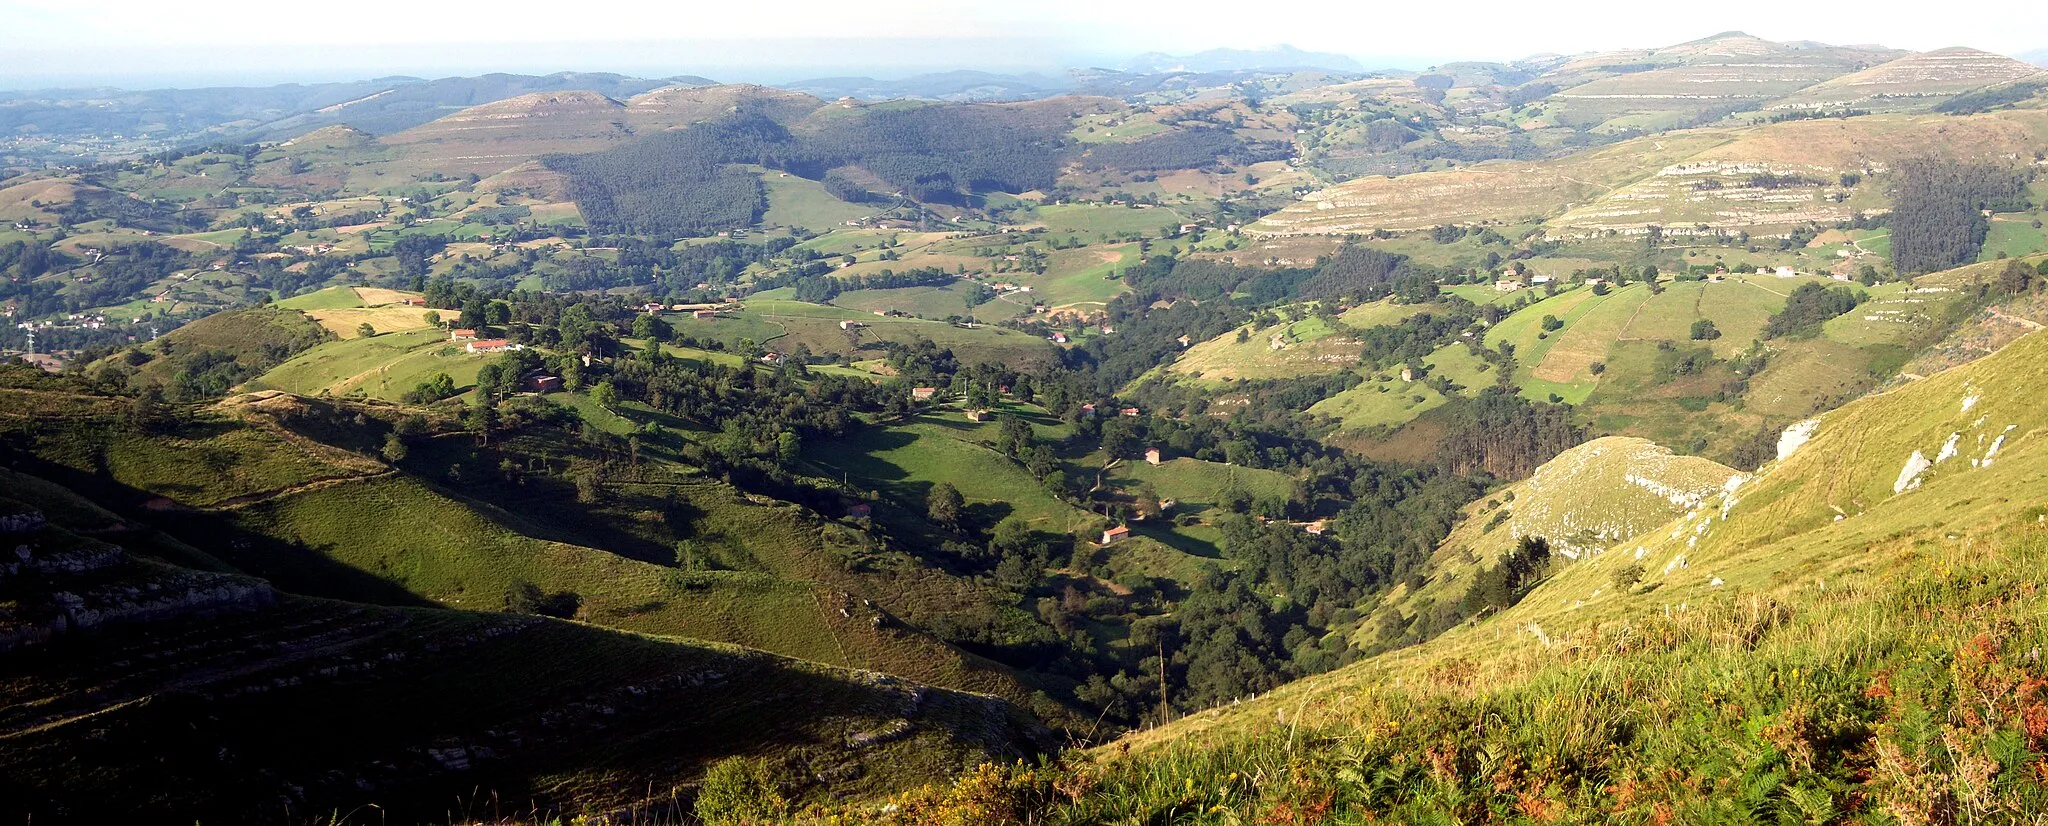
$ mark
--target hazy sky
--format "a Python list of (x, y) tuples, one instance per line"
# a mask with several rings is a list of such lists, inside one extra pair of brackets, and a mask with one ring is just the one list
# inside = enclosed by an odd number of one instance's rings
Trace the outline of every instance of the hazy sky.
[(1947, 15), (1920, 3), (1913, 13), (1893, 13), (1886, 2), (1842, 5), (1756, 0), (1654, 5), (1614, 0), (1554, 3), (1467, 0), (1461, 3), (1366, 0), (1292, 0), (1282, 3), (1139, 0), (951, 0), (753, 0), (641, 2), (495, 0), (489, 3), (380, 0), (322, 3), (287, 0), (0, 0), (0, 89), (102, 82), (132, 87), (360, 78), (386, 74), (446, 75), (492, 71), (611, 71), (647, 75), (701, 74), (724, 80), (784, 80), (850, 71), (893, 76), (944, 68), (1039, 69), (1108, 64), (1141, 52), (1292, 44), (1306, 49), (1347, 53), (1368, 66), (1416, 68), (1457, 59), (1507, 59), (1536, 53), (1666, 45), (1736, 28), (1770, 39), (1882, 44), (1914, 50), (1964, 44), (2011, 54), (2048, 48), (2048, 18), (2038, 0), (1979, 0)]

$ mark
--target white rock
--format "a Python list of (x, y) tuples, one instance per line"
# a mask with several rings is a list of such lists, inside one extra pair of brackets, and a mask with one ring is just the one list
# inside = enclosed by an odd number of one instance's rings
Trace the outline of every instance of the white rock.
[(1819, 418), (1798, 422), (1786, 428), (1781, 435), (1778, 445), (1777, 458), (1782, 461), (1790, 456), (1813, 437), (1820, 423)]
[(2003, 432), (1993, 440), (1993, 441), (1982, 458), (1980, 467), (1990, 467), (2002, 444), (2007, 436)]
[(1934, 461), (1937, 465), (1957, 455), (1959, 441), (1961, 436), (1960, 432), (1954, 432), (1948, 439), (1938, 453)]
[(1894, 493), (1898, 494), (1919, 487), (1919, 476), (1934, 464), (1916, 449), (1908, 458), (1894, 486)]

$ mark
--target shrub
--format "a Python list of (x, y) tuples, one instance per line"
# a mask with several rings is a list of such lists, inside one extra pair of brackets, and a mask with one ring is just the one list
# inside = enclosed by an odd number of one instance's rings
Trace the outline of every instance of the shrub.
[(695, 816), (707, 826), (738, 826), (771, 822), (787, 816), (790, 808), (788, 801), (778, 792), (775, 774), (766, 760), (734, 756), (727, 758), (713, 765), (707, 772), (698, 792), (694, 807)]
[(1644, 567), (1639, 563), (1631, 563), (1614, 571), (1610, 581), (1616, 590), (1627, 590), (1642, 580), (1645, 573)]

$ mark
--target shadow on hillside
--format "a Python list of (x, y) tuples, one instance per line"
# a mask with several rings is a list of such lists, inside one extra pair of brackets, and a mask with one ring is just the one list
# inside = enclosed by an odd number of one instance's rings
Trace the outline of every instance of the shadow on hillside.
[(876, 454), (908, 446), (917, 438), (915, 434), (889, 429), (871, 429), (849, 438), (830, 443), (826, 450), (820, 451), (812, 457), (822, 465), (877, 482), (900, 482), (908, 478), (908, 471)]
[(968, 525), (983, 526), (987, 529), (991, 529), (1005, 518), (1015, 512), (1015, 507), (1007, 502), (989, 502), (985, 503), (973, 503), (966, 506), (961, 523)]
[(1165, 528), (1163, 524), (1143, 523), (1133, 523), (1132, 528), (1134, 533), (1155, 540), (1173, 549), (1189, 555), (1207, 559), (1223, 559), (1222, 555), (1213, 546)]
[(116, 482), (109, 475), (85, 472), (19, 454), (8, 455), (15, 469), (63, 486), (128, 520), (154, 528), (233, 567), (235, 571), (267, 579), (281, 591), (396, 606), (433, 607), (437, 605), (390, 580), (336, 561), (312, 546), (277, 539), (242, 528), (226, 515), (180, 510), (157, 510), (146, 506), (159, 495)]
[(417, 595), (398, 582), (342, 562), (332, 557), (333, 546), (317, 546), (270, 536), (242, 528), (226, 515), (183, 512), (156, 517), (161, 530), (209, 553), (245, 573), (267, 579), (279, 589), (291, 593), (383, 605), (413, 607), (440, 607), (438, 603)]

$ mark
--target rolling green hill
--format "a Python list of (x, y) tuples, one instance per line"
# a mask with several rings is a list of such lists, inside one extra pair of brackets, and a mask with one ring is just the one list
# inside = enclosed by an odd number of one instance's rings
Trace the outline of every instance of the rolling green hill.
[(488, 358), (467, 353), (462, 342), (451, 341), (443, 331), (428, 329), (333, 341), (310, 349), (280, 364), (246, 385), (249, 390), (278, 390), (312, 396), (359, 396), (393, 402), (437, 374), (447, 373), (459, 388), (470, 387)]

